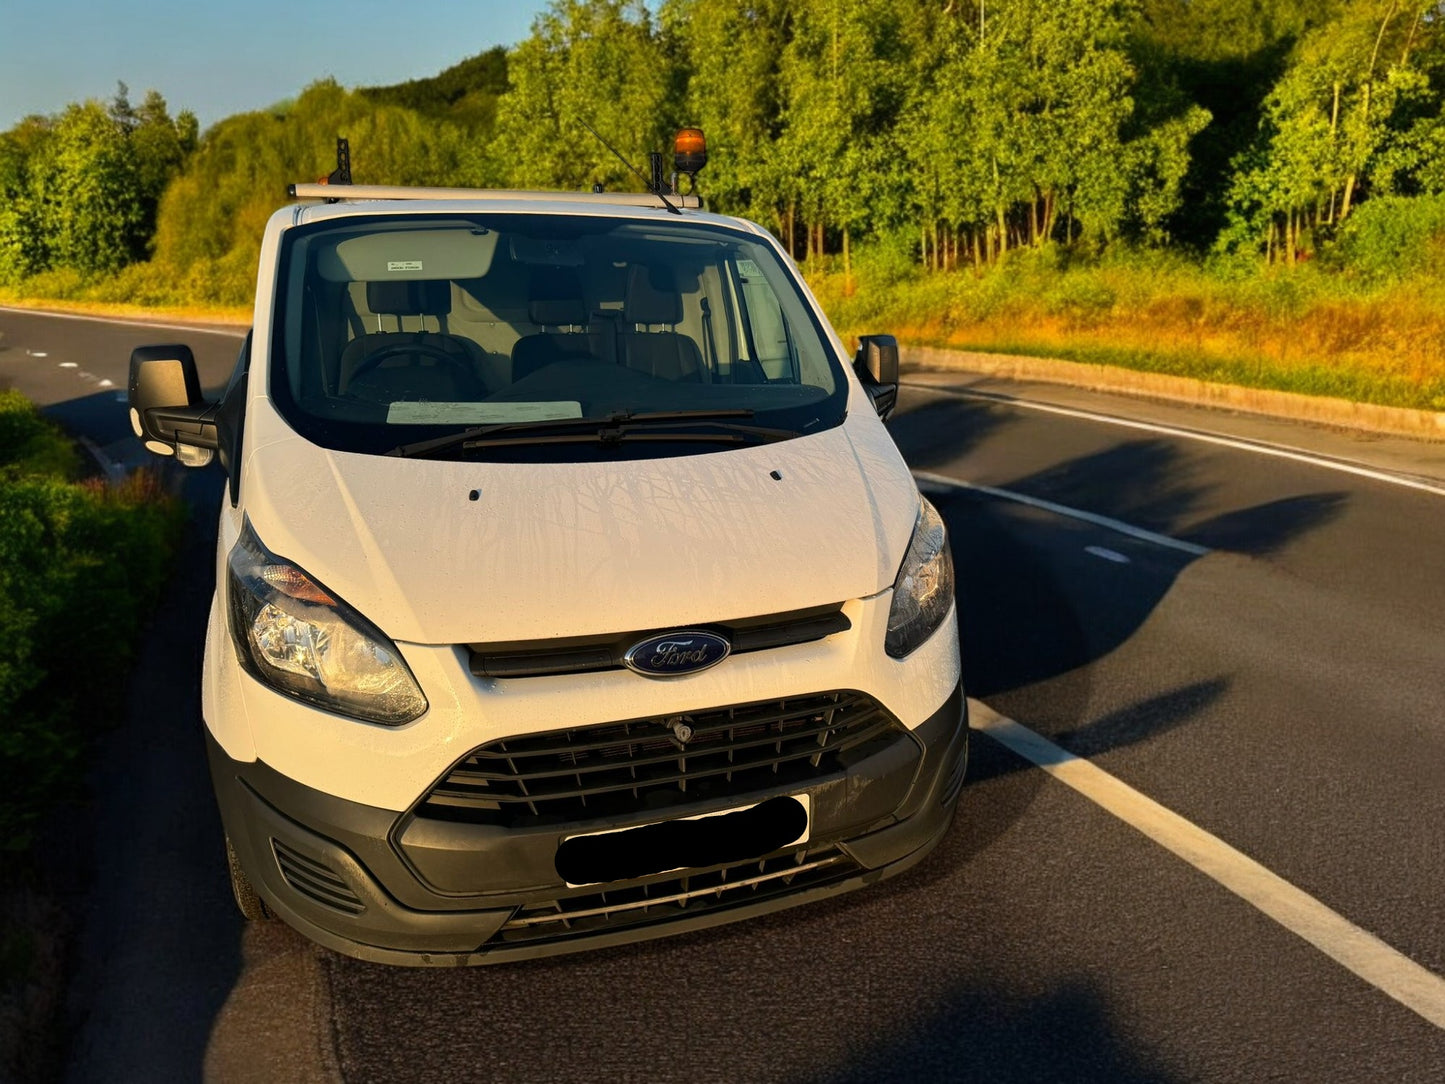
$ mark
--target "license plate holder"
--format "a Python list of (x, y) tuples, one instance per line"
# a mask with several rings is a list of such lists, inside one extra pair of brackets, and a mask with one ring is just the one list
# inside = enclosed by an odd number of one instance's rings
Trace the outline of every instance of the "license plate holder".
[(572, 887), (630, 879), (688, 868), (726, 865), (757, 858), (791, 845), (807, 842), (811, 828), (811, 804), (807, 793), (773, 798), (737, 808), (632, 827), (569, 836), (560, 843), (555, 860), (556, 871)]

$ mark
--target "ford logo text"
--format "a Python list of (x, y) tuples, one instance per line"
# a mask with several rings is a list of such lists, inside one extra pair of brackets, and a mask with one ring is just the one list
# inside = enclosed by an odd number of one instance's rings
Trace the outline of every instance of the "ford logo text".
[(679, 676), (698, 672), (722, 662), (731, 652), (731, 644), (727, 639), (716, 634), (699, 630), (681, 630), (654, 636), (634, 644), (625, 654), (623, 661), (628, 668), (644, 676), (655, 677)]

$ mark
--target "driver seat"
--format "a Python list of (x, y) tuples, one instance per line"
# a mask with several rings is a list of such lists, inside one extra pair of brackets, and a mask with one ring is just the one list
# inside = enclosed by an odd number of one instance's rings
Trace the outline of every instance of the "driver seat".
[[(451, 309), (451, 283), (442, 279), (365, 283), (367, 308), (380, 322), (383, 317), (395, 317), (397, 330), (365, 333), (352, 340), (341, 352), (338, 369), (339, 394), (368, 393), (383, 401), (468, 401), (481, 399), (488, 393), (479, 375), (484, 356), (480, 346), (468, 338), (446, 333), (446, 318)], [(389, 349), (396, 353), (358, 376), (358, 370), (366, 359)], [(401, 330), (404, 318), (417, 318), (418, 330)], [(434, 332), (425, 329), (427, 318), (435, 318), (438, 330)], [(436, 356), (438, 351), (456, 360), (448, 365)]]

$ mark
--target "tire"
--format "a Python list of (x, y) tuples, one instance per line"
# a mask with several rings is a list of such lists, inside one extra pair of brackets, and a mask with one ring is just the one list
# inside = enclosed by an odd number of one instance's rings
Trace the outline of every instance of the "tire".
[(238, 908), (245, 919), (249, 921), (268, 920), (273, 916), (243, 870), (229, 836), (225, 839), (228, 867), (233, 895)]

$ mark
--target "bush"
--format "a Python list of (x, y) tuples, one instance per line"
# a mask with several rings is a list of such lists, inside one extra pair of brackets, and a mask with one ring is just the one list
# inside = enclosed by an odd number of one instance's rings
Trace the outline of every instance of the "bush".
[(1361, 205), (1340, 228), (1332, 259), (1345, 270), (1367, 280), (1398, 281), (1420, 272), (1434, 270), (1445, 258), (1445, 196), (1375, 198)]
[(181, 506), (161, 489), (154, 475), (141, 473), (114, 489), (97, 480), (71, 482), (75, 453), (57, 470), (59, 435), (31, 409), (21, 409), (13, 392), (0, 396), (0, 720), (0, 776), (9, 781), (0, 796), (0, 850), (16, 852), (28, 846), (33, 825), (47, 806), (70, 794), (78, 773), (74, 771), (98, 725), (117, 709), (143, 616), (160, 588), (182, 519)]
[(65, 479), (74, 478), (78, 473), (79, 459), (71, 442), (55, 428), (44, 421), (25, 397), (14, 390), (0, 390), (0, 473), (0, 477), (36, 474)]

